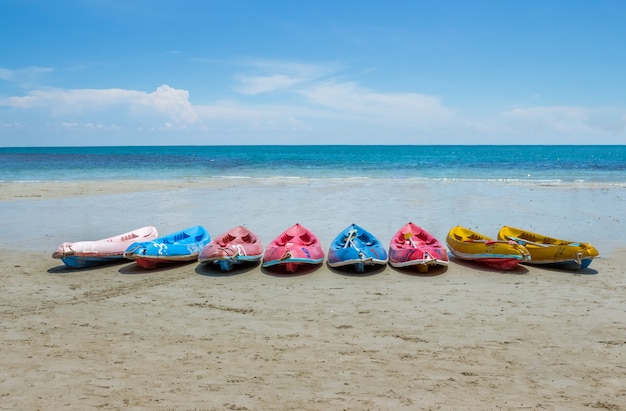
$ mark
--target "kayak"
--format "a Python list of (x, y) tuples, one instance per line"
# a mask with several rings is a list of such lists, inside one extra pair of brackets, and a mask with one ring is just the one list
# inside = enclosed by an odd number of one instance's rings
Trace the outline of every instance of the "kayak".
[(397, 231), (390, 242), (389, 253), (389, 263), (394, 267), (400, 267), (417, 266), (420, 272), (427, 272), (429, 267), (442, 266), (447, 266), (449, 261), (447, 252), (444, 245), (436, 238), (427, 231), (411, 222), (409, 222)]
[(126, 250), (124, 254), (126, 258), (135, 260), (138, 266), (147, 269), (156, 268), (158, 265), (170, 263), (184, 262), (197, 260), (198, 256), (202, 250), (210, 241), (210, 235), (203, 226), (195, 226), (149, 241), (132, 243)]
[(505, 270), (510, 270), (516, 267), (520, 262), (527, 262), (531, 260), (530, 252), (523, 246), (513, 241), (503, 240), (495, 240), (464, 227), (456, 226), (450, 230), (447, 236), (447, 243), (449, 248), (453, 255), (460, 259), (464, 260), (480, 262), (494, 268)]
[(263, 247), (259, 238), (252, 232), (248, 229), (242, 226), (238, 226), (231, 229), (206, 245), (200, 253), (198, 259), (201, 264), (214, 264), (219, 265), (222, 271), (231, 271), (235, 265), (246, 263), (258, 263), (261, 259), (263, 255)]
[(146, 226), (121, 234), (112, 237), (91, 241), (65, 242), (58, 246), (51, 256), (54, 258), (61, 259), (66, 266), (73, 268), (84, 268), (125, 260), (124, 253), (128, 246), (133, 243), (139, 241), (145, 241), (157, 238), (158, 234), (157, 229), (151, 226)]
[(526, 247), (531, 255), (531, 260), (526, 263), (530, 264), (543, 265), (553, 265), (565, 268), (577, 270), (587, 268), (591, 263), (594, 258), (599, 257), (599, 253), (597, 249), (588, 243), (564, 240), (555, 238), (525, 230), (508, 226), (503, 226), (498, 233), (498, 239), (503, 240), (513, 241)]
[(264, 254), (262, 266), (264, 267), (283, 266), (288, 273), (294, 273), (299, 266), (320, 264), (323, 260), (325, 255), (321, 245), (317, 237), (310, 231), (300, 224), (296, 224), (283, 232), (268, 244)]
[(338, 267), (353, 266), (357, 272), (364, 272), (366, 266), (375, 266), (386, 265), (388, 258), (386, 250), (377, 238), (372, 235), (371, 233), (355, 224), (351, 224), (336, 236), (330, 246), (328, 256), (328, 264), (332, 267)]

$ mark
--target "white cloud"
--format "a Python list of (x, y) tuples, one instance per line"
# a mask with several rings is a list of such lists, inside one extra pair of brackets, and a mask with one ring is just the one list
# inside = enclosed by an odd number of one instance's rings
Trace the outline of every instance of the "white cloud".
[(54, 117), (85, 115), (91, 115), (96, 117), (107, 110), (114, 108), (118, 110), (118, 114), (131, 113), (142, 115), (158, 114), (167, 116), (168, 120), (174, 124), (185, 124), (197, 122), (197, 116), (189, 100), (189, 93), (185, 90), (175, 89), (163, 84), (150, 94), (142, 91), (119, 89), (77, 89), (65, 90), (57, 89), (37, 90), (31, 91), (27, 96), (11, 97), (0, 100), (0, 105), (9, 107), (25, 109), (43, 109)]
[(617, 133), (626, 131), (626, 109), (613, 107), (595, 108), (568, 106), (541, 106), (537, 107), (519, 108), (503, 113), (503, 117), (510, 126), (533, 132), (545, 132), (563, 135), (589, 135), (594, 136), (607, 133)]
[(75, 131), (97, 130), (112, 131), (118, 130), (121, 128), (116, 125), (106, 125), (99, 123), (95, 123), (87, 122), (89, 123), (67, 122), (62, 122), (58, 124), (58, 126), (65, 129)]
[(198, 119), (193, 107), (189, 100), (189, 92), (186, 90), (175, 89), (163, 84), (155, 92), (148, 94), (142, 94), (142, 100), (144, 105), (148, 107), (154, 107), (159, 111), (167, 113), (175, 123), (194, 123)]
[(142, 93), (129, 90), (117, 89), (74, 89), (70, 90), (52, 89), (45, 90), (34, 90), (25, 96), (11, 97), (0, 101), (0, 104), (11, 107), (24, 108), (45, 108), (54, 113), (58, 113), (87, 110), (94, 107), (102, 107), (108, 105), (116, 104), (132, 100), (134, 96), (140, 95)]

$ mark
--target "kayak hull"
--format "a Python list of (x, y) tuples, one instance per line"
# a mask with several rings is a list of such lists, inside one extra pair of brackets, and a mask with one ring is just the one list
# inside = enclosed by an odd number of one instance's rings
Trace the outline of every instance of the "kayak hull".
[(84, 268), (123, 261), (125, 258), (124, 253), (128, 246), (138, 241), (146, 241), (158, 238), (158, 231), (152, 226), (146, 226), (121, 234), (111, 237), (93, 241), (65, 242), (58, 246), (51, 256), (54, 258), (61, 259), (66, 266), (73, 268)]
[(415, 266), (422, 272), (428, 272), (429, 267), (448, 266), (449, 258), (445, 246), (436, 238), (427, 231), (411, 222), (409, 222), (398, 230), (391, 239), (389, 250), (389, 263), (394, 267), (401, 268)]
[(526, 262), (526, 264), (553, 266), (560, 268), (576, 270), (588, 268), (594, 258), (599, 258), (599, 252), (595, 247), (588, 243), (564, 240), (525, 230), (508, 226), (503, 226), (498, 233), (498, 239), (513, 241), (526, 247), (531, 256), (531, 260)]
[(318, 238), (309, 230), (300, 224), (296, 224), (290, 227), (269, 243), (264, 253), (262, 266), (266, 268), (283, 266), (287, 273), (295, 273), (301, 265), (317, 265), (323, 262), (325, 255)]
[(356, 224), (352, 224), (337, 235), (331, 244), (328, 255), (328, 265), (333, 268), (348, 267), (352, 267), (358, 272), (363, 273), (368, 266), (377, 266), (386, 265), (388, 260), (388, 255), (385, 248), (376, 237), (366, 230)]
[(204, 247), (198, 257), (200, 264), (211, 264), (218, 265), (221, 271), (230, 271), (236, 266), (243, 264), (252, 264), (257, 263), (263, 258), (263, 246), (258, 236), (248, 229), (242, 226), (238, 226), (231, 229), (219, 236)]
[(210, 241), (210, 235), (203, 226), (195, 226), (156, 239), (151, 241), (134, 243), (130, 245), (124, 253), (125, 257), (136, 261), (138, 266), (147, 269), (152, 269), (162, 265), (183, 262), (196, 261), (201, 251)]
[(453, 255), (458, 258), (463, 260), (479, 262), (496, 269), (507, 270), (515, 269), (520, 263), (530, 261), (531, 257), (529, 252), (524, 246), (512, 241), (502, 240), (495, 240), (469, 229), (459, 226), (451, 228), (446, 239), (449, 248)]

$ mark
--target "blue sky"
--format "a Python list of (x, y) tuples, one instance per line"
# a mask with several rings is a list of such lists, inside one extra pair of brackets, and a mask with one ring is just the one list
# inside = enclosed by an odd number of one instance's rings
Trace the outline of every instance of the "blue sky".
[(279, 1), (229, 0), (0, 0), (0, 146), (287, 144), (626, 144), (626, 2), (622, 0), (461, 0), (453, 1), (387, 0)]

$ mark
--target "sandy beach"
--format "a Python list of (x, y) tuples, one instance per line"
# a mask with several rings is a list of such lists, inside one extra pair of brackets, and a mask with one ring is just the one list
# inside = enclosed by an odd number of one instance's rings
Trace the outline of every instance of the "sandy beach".
[[(0, 215), (4, 220), (0, 243), (1, 343), (0, 409), (89, 409), (264, 410), (527, 409), (538, 410), (626, 410), (626, 307), (624, 187), (549, 187), (452, 183), (437, 186), (418, 181), (355, 181), (289, 181), (97, 182), (0, 183)], [(71, 270), (49, 256), (60, 242), (101, 238), (152, 223), (162, 234), (201, 223), (214, 235), (242, 223), (257, 233), (265, 244), (296, 221), (315, 231), (326, 249), (335, 235), (353, 221), (367, 228), (386, 244), (397, 229), (410, 220), (421, 225), (443, 240), (449, 228), (459, 223), (493, 236), (504, 223), (595, 244), (603, 255), (586, 270), (574, 272), (524, 266), (507, 273), (453, 260), (447, 269), (427, 275), (389, 267), (366, 275), (350, 275), (323, 265), (297, 276), (277, 276), (257, 266), (224, 274), (194, 262), (146, 272), (129, 262), (86, 270)]]

